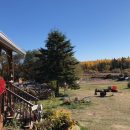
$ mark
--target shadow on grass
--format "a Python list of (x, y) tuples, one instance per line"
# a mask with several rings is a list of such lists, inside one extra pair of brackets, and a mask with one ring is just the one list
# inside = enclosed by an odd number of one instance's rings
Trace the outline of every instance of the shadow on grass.
[(85, 108), (90, 106), (92, 103), (91, 102), (87, 103), (75, 103), (73, 102), (69, 104), (64, 104), (64, 103), (60, 105), (60, 106), (64, 107), (68, 109), (85, 109)]
[(60, 93), (58, 97), (68, 97), (68, 94), (66, 94)]
[(102, 97), (100, 95), (96, 96), (93, 97), (102, 98), (106, 98), (113, 97), (115, 95), (113, 94), (111, 95), (109, 95)]

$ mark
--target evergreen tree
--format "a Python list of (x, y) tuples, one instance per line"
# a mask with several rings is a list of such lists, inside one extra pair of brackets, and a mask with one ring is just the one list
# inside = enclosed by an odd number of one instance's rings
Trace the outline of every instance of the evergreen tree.
[(36, 56), (40, 57), (39, 58), (39, 66), (38, 66), (40, 71), (39, 75), (40, 77), (39, 79), (45, 80), (49, 82), (52, 81), (56, 81), (56, 84), (55, 93), (57, 97), (59, 94), (59, 90), (60, 84), (67, 83), (70, 87), (74, 87), (78, 85), (75, 85), (75, 81), (79, 78), (77, 78), (75, 72), (75, 68), (78, 63), (76, 59), (74, 58), (74, 54), (73, 49), (75, 48), (71, 45), (70, 40), (67, 40), (66, 36), (60, 32), (58, 31), (53, 31), (48, 34), (48, 37), (46, 41), (46, 46), (45, 44), (46, 49), (41, 48), (39, 51), (42, 53)]
[(120, 68), (120, 64), (118, 60), (114, 58), (113, 60), (112, 58), (111, 65), (111, 70), (115, 69), (119, 69)]

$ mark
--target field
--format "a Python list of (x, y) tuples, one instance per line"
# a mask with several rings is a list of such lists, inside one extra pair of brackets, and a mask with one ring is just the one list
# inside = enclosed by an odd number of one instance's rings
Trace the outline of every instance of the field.
[[(88, 105), (84, 105), (80, 104), (76, 106), (74, 105), (66, 106), (62, 106), (60, 105), (62, 101), (58, 99), (43, 101), (42, 102), (45, 108), (46, 107), (51, 107), (55, 108), (60, 107), (66, 107), (70, 109), (71, 109), (74, 119), (78, 121), (81, 125), (87, 127), (88, 129), (89, 130), (130, 130), (130, 90), (128, 89), (127, 88), (127, 82), (117, 82), (110, 80), (95, 80), (91, 81), (82, 81), (80, 84), (81, 88), (77, 90), (69, 90), (66, 92), (72, 100), (76, 97), (78, 97), (78, 99), (83, 99), (81, 98), (90, 96), (91, 103)], [(95, 88), (108, 88), (106, 87), (111, 86), (113, 85), (117, 85), (118, 87), (119, 92), (118, 93), (114, 93), (114, 96), (111, 92), (107, 94), (107, 96), (103, 98), (94, 95), (94, 92)]]
[[(129, 89), (126, 89), (127, 85), (127, 83), (126, 82), (122, 82), (104, 81), (95, 81), (91, 82), (84, 82), (81, 84), (81, 88), (80, 90), (72, 91), (71, 92), (72, 95), (75, 96), (82, 98), (86, 96), (91, 96), (91, 99), (92, 105), (89, 106), (84, 109), (77, 110), (73, 110), (73, 115), (75, 118), (77, 120), (83, 125), (90, 129), (91, 130), (130, 130), (130, 115), (129, 117), (130, 111), (130, 93)], [(119, 93), (115, 93), (113, 97), (111, 92), (105, 98), (95, 97), (94, 94), (94, 89), (97, 88), (105, 88), (111, 85), (117, 85), (120, 92)]]

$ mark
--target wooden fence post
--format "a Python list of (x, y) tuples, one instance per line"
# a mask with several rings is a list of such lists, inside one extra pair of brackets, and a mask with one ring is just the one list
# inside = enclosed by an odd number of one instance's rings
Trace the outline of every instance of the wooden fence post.
[(4, 129), (3, 128), (3, 122), (2, 109), (2, 95), (0, 95), (0, 130)]

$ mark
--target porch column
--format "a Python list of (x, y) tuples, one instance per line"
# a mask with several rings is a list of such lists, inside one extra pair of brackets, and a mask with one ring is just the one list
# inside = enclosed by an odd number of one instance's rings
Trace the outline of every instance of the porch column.
[(0, 45), (0, 55), (1, 57), (2, 48)]
[(9, 73), (8, 71), (9, 75), (8, 80), (11, 81), (9, 80), (13, 80), (13, 75), (14, 77), (13, 72), (13, 64), (12, 51), (6, 51), (7, 55), (8, 62), (9, 68)]

